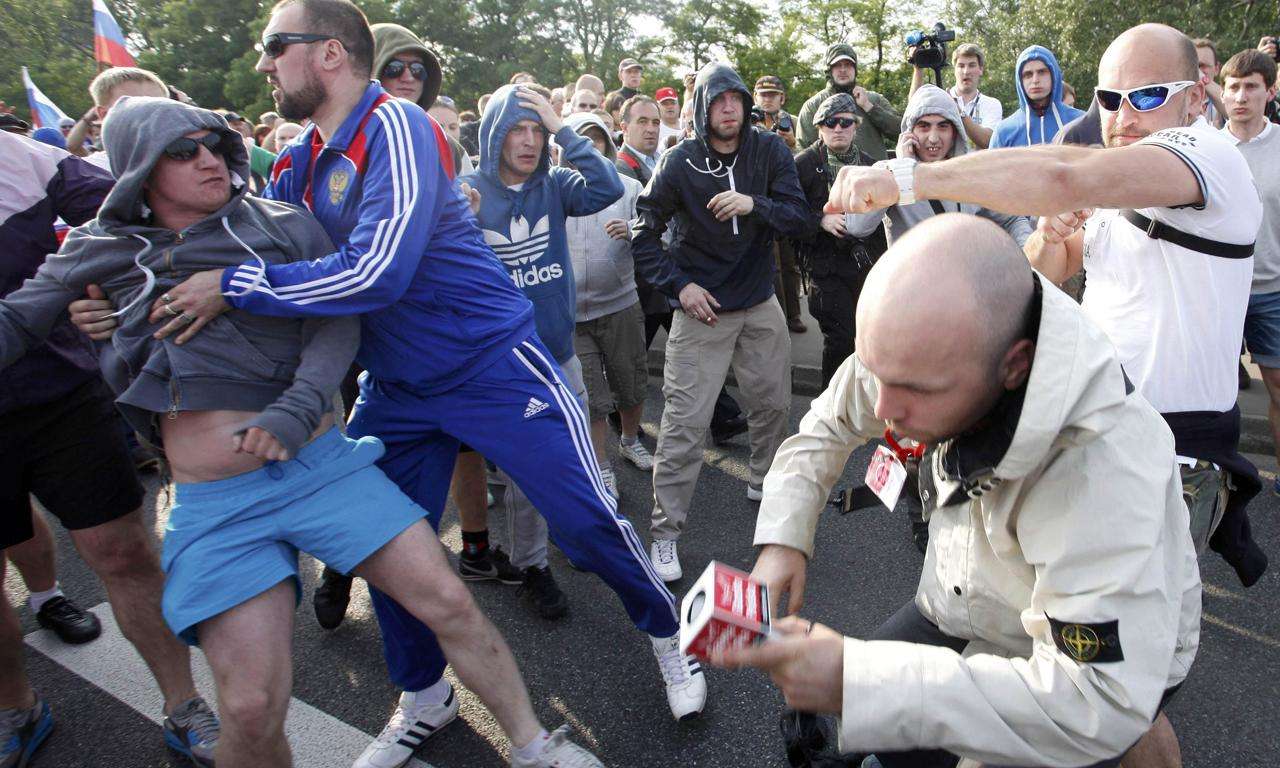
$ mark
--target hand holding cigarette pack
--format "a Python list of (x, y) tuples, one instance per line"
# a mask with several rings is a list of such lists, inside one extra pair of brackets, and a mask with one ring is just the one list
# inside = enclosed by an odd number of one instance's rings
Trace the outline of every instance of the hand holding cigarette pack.
[(770, 634), (770, 619), (767, 587), (751, 580), (748, 574), (713, 560), (683, 599), (681, 606), (680, 646), (683, 653), (690, 654), (705, 662), (717, 651), (763, 641)]

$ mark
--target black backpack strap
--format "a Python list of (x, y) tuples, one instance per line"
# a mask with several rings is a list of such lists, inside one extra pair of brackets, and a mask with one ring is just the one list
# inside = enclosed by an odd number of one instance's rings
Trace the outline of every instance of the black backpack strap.
[(1217, 257), (1232, 259), (1243, 259), (1253, 256), (1255, 243), (1243, 244), (1231, 244), (1207, 239), (1187, 233), (1166, 224), (1148, 218), (1131, 209), (1125, 209), (1120, 212), (1121, 216), (1132, 225), (1145, 232), (1150, 238), (1164, 240), (1194, 251)]
[(933, 199), (929, 199), (928, 201), (936, 216), (947, 212), (945, 208), (939, 200)]

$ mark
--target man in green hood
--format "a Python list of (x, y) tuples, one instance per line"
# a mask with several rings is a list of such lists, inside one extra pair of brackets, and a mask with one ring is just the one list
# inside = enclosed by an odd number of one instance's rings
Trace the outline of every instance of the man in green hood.
[[(438, 57), (409, 29), (394, 23), (371, 24), (374, 41), (373, 73), (391, 96), (415, 102), (428, 112), (436, 101), (442, 87), (442, 70)], [(472, 172), (474, 167), (461, 144), (454, 137), (448, 136), (449, 144), (453, 154), (455, 173), (461, 175)]]
[(878, 161), (887, 157), (885, 137), (897, 137), (901, 116), (881, 94), (868, 90), (857, 84), (857, 53), (848, 43), (836, 43), (829, 47), (824, 61), (827, 71), (828, 87), (808, 99), (802, 107), (798, 117), (798, 143), (803, 149), (817, 140), (819, 134), (813, 117), (820, 104), (835, 93), (847, 93), (853, 97), (857, 109), (856, 116), (862, 120), (855, 139), (858, 149)]

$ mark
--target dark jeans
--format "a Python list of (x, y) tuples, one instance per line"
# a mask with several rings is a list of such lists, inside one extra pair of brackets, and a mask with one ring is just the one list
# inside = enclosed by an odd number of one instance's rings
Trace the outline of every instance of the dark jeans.
[(817, 321), (823, 337), (822, 367), (823, 387), (828, 385), (836, 370), (854, 351), (856, 327), (855, 318), (857, 302), (865, 280), (865, 273), (857, 273), (850, 275), (828, 273), (811, 277), (809, 312)]
[[(967, 641), (947, 635), (923, 616), (913, 601), (909, 601), (867, 639), (910, 642), (949, 648), (960, 654), (967, 645)], [(876, 756), (885, 768), (953, 768), (958, 762), (958, 757), (944, 750), (915, 750), (906, 752), (876, 752)], [(1122, 755), (1093, 764), (1087, 768), (1119, 768)], [(1161, 711), (1181, 686), (1175, 686), (1165, 691), (1157, 711)]]

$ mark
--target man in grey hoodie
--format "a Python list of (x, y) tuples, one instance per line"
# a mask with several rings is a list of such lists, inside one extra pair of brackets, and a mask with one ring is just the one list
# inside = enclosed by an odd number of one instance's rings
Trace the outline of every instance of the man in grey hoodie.
[[(297, 552), (305, 550), (344, 572), (353, 570), (394, 597), (437, 634), (458, 674), (488, 706), (516, 745), (528, 744), (542, 733), (510, 651), (456, 576), (419, 508), (373, 465), (384, 451), (378, 439), (348, 440), (334, 427), (331, 399), (360, 342), (357, 317), (287, 319), (232, 310), (201, 324), (168, 306), (168, 290), (193, 272), (239, 264), (248, 254), (260, 267), (305, 259), (333, 247), (320, 224), (296, 206), (247, 196), (248, 159), (243, 143), (219, 115), (166, 99), (128, 98), (118, 103), (102, 129), (118, 182), (93, 221), (75, 229), (25, 286), (0, 301), (0, 367), (6, 366), (44, 338), (70, 302), (96, 283), (118, 309), (119, 327), (100, 354), (103, 371), (130, 423), (163, 445), (176, 482), (162, 558), (167, 577), (162, 604), (166, 620), (180, 638), (202, 644), (217, 681), (223, 728), (215, 758), (220, 767), (291, 764), (283, 727), (291, 684), (291, 623), (299, 589)], [(171, 315), (191, 327), (176, 339), (158, 340), (148, 314), (157, 293)], [(525, 764), (549, 767), (550, 759)]]
[[(897, 158), (913, 158), (921, 163), (936, 162), (967, 153), (963, 122), (955, 101), (948, 93), (933, 85), (922, 85), (911, 97), (901, 123), (902, 130), (897, 147)], [(1022, 246), (1031, 235), (1032, 225), (1026, 217), (1002, 214), (977, 205), (934, 200), (919, 200), (907, 205), (896, 204), (890, 207), (846, 216), (847, 230), (851, 236), (864, 237), (873, 232), (883, 218), (887, 223), (887, 236), (890, 245), (910, 228), (931, 217), (946, 212), (968, 213), (990, 219), (1006, 230)]]

